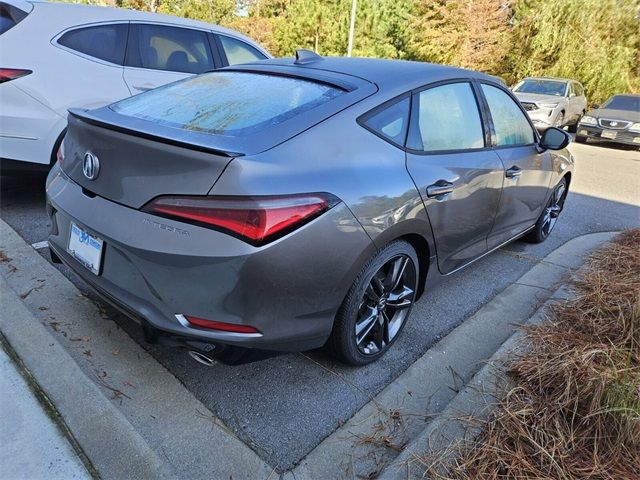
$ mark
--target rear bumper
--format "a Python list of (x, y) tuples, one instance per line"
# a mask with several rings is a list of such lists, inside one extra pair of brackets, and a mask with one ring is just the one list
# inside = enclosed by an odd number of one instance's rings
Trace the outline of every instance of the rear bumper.
[[(230, 236), (211, 230), (162, 219), (115, 203), (98, 196), (89, 197), (56, 166), (50, 174), (47, 183), (47, 200), (53, 228), (48, 239), (52, 251), (105, 299), (141, 324), (169, 335), (209, 343), (282, 351), (300, 351), (323, 346), (331, 330), (335, 315), (364, 258), (376, 251), (370, 239), (348, 209), (342, 204), (298, 230), (269, 245), (256, 248)], [(104, 240), (102, 274), (94, 275), (67, 253), (70, 222), (76, 223)], [(185, 314), (221, 322), (249, 325), (259, 329), (260, 335), (207, 330), (187, 325), (176, 316)]]
[(595, 139), (601, 141), (630, 145), (634, 145), (640, 147), (640, 132), (636, 132), (636, 133), (624, 130), (609, 130), (616, 132), (616, 136), (614, 139), (602, 137), (602, 133), (605, 129), (598, 126), (590, 126), (579, 124), (577, 131), (577, 135), (581, 137)]

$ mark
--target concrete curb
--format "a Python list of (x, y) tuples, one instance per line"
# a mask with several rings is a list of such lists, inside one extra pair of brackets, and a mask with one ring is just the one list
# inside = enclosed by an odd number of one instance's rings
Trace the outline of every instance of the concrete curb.
[(227, 478), (242, 479), (267, 478), (274, 470), (229, 430), (167, 370), (102, 312), (99, 305), (83, 295), (63, 274), (43, 258), (4, 222), (0, 219), (0, 249), (8, 259), (0, 262), (1, 296), (0, 329), (37, 382), (53, 402), (86, 455), (102, 478)]
[[(393, 462), (380, 473), (378, 480), (424, 479), (424, 469), (420, 458), (428, 458), (432, 455), (445, 465), (449, 461), (453, 461), (462, 442), (472, 441), (481, 431), (477, 423), (487, 420), (495, 409), (497, 399), (512, 385), (503, 372), (515, 353), (527, 348), (522, 343), (525, 334), (519, 329), (501, 346), (472, 379), (434, 420), (430, 422), (420, 435), (412, 440)], [(545, 322), (545, 312), (548, 306), (560, 300), (571, 298), (571, 293), (563, 285), (551, 297), (526, 323), (535, 324)]]
[(554, 295), (559, 284), (577, 268), (583, 264), (585, 254), (612, 238), (617, 232), (586, 235), (572, 239), (551, 253), (442, 339), (360, 410), (344, 425), (328, 437), (306, 457), (292, 472), (296, 478), (336, 478), (378, 475), (381, 467), (391, 464), (412, 440), (419, 437), (431, 420), (439, 415), (481, 368), (484, 364), (516, 330), (516, 325), (525, 323), (545, 301)]
[[(103, 478), (171, 478), (175, 477), (115, 406), (104, 397), (96, 385), (85, 376), (76, 363), (60, 344), (28, 310), (17, 295), (9, 287), (4, 278), (0, 278), (0, 291), (2, 295), (2, 313), (0, 317), (0, 328), (13, 348), (19, 355), (26, 367), (50, 399), (92, 464)], [(112, 453), (108, 456), (103, 455), (106, 448)]]

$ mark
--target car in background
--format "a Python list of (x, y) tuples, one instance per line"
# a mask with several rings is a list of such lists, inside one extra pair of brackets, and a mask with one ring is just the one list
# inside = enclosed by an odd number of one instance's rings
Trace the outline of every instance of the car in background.
[(574, 132), (580, 119), (587, 109), (587, 101), (584, 91), (584, 87), (578, 82), (570, 79), (537, 77), (532, 77), (524, 79), (514, 86), (512, 90), (525, 109), (537, 129), (542, 131), (550, 127), (561, 128), (568, 125), (570, 131)]
[(537, 243), (549, 237), (562, 211), (573, 169), (568, 133), (552, 127), (540, 136), (509, 89), (496, 79), (477, 72), (440, 65), (379, 59), (323, 57), (301, 50), (295, 59), (277, 59), (240, 65), (200, 75), (90, 111), (71, 110), (63, 150), (47, 181), (47, 209), (52, 225), (48, 239), (53, 261), (64, 262), (105, 298), (143, 325), (147, 341), (188, 348), (195, 359), (210, 366), (215, 359), (233, 363), (252, 350), (297, 351), (325, 346), (342, 361), (359, 366), (379, 359), (399, 336), (419, 295), (441, 279), (522, 235)]
[(191, 75), (230, 65), (268, 58), (269, 54), (258, 44), (234, 31), (199, 21), (126, 9), (83, 5), (16, 0), (0, 0), (0, 156), (3, 170), (28, 167), (50, 168), (67, 125), (67, 108), (95, 108)]
[(594, 109), (589, 111), (580, 121), (575, 140), (584, 144), (588, 139), (592, 139), (621, 144), (632, 145), (640, 147), (640, 95), (634, 94), (622, 94), (612, 96), (601, 106), (594, 105)]

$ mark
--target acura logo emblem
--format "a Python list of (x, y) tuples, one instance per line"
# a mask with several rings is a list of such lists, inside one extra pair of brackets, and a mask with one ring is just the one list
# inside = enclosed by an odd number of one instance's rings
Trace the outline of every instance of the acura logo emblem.
[(100, 168), (100, 164), (97, 156), (89, 151), (85, 153), (83, 161), (83, 172), (85, 177), (90, 180), (94, 180), (98, 176)]
[(610, 126), (614, 127), (618, 125), (618, 122), (614, 121), (611, 121), (610, 124)]

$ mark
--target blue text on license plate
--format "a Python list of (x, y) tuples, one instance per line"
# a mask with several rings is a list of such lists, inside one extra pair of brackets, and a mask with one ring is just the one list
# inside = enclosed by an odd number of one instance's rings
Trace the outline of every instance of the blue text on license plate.
[(100, 268), (102, 256), (103, 240), (89, 233), (76, 225), (75, 223), (71, 223), (68, 250), (75, 258), (87, 268), (97, 275), (100, 273)]

